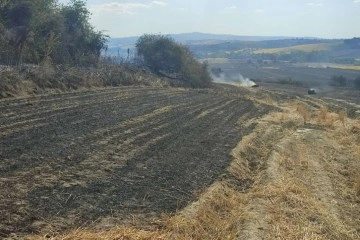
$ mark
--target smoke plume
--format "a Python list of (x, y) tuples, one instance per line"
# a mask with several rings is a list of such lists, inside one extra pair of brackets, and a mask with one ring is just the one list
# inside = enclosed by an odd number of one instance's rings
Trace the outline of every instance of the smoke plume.
[(224, 83), (238, 85), (245, 87), (251, 87), (255, 85), (256, 85), (256, 83), (248, 78), (243, 77), (240, 73), (238, 74), (231, 74), (233, 75), (222, 73), (217, 76), (216, 76), (212, 74), (212, 78), (213, 78), (215, 82), (220, 83)]

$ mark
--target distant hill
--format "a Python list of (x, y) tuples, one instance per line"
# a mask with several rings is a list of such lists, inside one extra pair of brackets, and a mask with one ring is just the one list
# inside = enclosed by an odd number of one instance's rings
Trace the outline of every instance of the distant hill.
[[(306, 37), (300, 38), (295, 38), (283, 36), (242, 36), (223, 34), (212, 34), (195, 32), (193, 33), (171, 34), (169, 35), (177, 41), (187, 45), (193, 54), (199, 59), (214, 58), (219, 58), (242, 59), (248, 61), (260, 61), (265, 60), (293, 62), (329, 62), (347, 64), (360, 64), (360, 38), (347, 39), (343, 40), (337, 39), (323, 39)], [(109, 38), (107, 55), (120, 59), (130, 59), (135, 56), (135, 46), (138, 36), (133, 37), (119, 38)], [(128, 48), (130, 54), (128, 57)]]
[(173, 34), (169, 36), (171, 36), (176, 40), (182, 42), (203, 41), (208, 40), (229, 41), (259, 41), (274, 40), (285, 39), (289, 39), (292, 37), (276, 36), (244, 36), (225, 34), (212, 34), (206, 33), (194, 32), (192, 33)]
[[(220, 43), (226, 41), (263, 41), (274, 40), (287, 39), (291, 39), (291, 37), (277, 36), (243, 36), (224, 34), (212, 34), (206, 33), (194, 32), (192, 33), (170, 34), (169, 35), (177, 41), (184, 43), (201, 42), (208, 42), (210, 41), (214, 43)], [(139, 36), (133, 36), (135, 37), (114, 38), (110, 38), (108, 42), (109, 48), (120, 47), (129, 47), (134, 46)]]
[[(168, 34), (177, 41), (190, 46), (192, 45), (196, 46), (200, 46), (209, 45), (209, 46), (221, 44), (226, 44), (230, 42), (253, 42), (270, 41), (287, 39), (291, 39), (291, 37), (281, 36), (242, 36), (226, 34), (214, 34), (206, 33), (194, 32), (192, 33)], [(132, 36), (134, 37), (114, 38), (110, 38), (108, 41), (108, 47), (107, 54), (110, 55), (115, 56), (119, 55), (124, 57), (127, 56), (127, 50), (130, 49), (130, 52), (134, 52), (135, 45), (137, 40), (140, 36)]]

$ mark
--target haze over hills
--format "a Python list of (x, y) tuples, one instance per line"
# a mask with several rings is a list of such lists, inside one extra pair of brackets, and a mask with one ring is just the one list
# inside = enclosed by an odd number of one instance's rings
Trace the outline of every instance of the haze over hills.
[[(179, 42), (189, 46), (192, 51), (199, 56), (204, 54), (201, 53), (197, 54), (196, 51), (200, 45), (200, 51), (208, 51), (208, 48), (212, 49), (217, 47), (224, 48), (220, 45), (228, 45), (231, 49), (235, 47), (236, 49), (243, 48), (245, 43), (252, 43), (251, 46), (254, 47), (260, 47), (264, 45), (262, 43), (270, 41), (271, 42), (287, 40), (298, 39), (294, 37), (284, 36), (245, 36), (226, 34), (216, 34), (196, 32), (191, 33), (169, 34), (167, 35)], [(134, 37), (114, 38), (109, 38), (108, 43), (107, 55), (114, 56), (126, 56), (128, 49), (133, 53), (134, 53), (135, 44), (139, 36), (132, 36)], [(281, 42), (276, 45), (270, 45), (272, 46), (276, 46), (285, 44), (287, 46), (291, 46), (295, 43), (286, 43)], [(305, 37), (303, 39), (315, 39), (317, 38)], [(202, 47), (206, 47), (203, 50)]]
[[(264, 41), (271, 40), (290, 39), (295, 37), (281, 36), (242, 36), (226, 34), (213, 34), (209, 33), (191, 32), (193, 33), (170, 34), (168, 35), (173, 38), (177, 41), (184, 43), (188, 43), (202, 41), (207, 41), (211, 40), (219, 42), (228, 41)], [(116, 38), (110, 38), (108, 42), (109, 48), (116, 47), (121, 47), (125, 46), (134, 45), (139, 37), (140, 36), (132, 36), (134, 37)]]
[[(256, 60), (265, 60), (294, 62), (328, 62), (350, 64), (358, 65), (360, 61), (360, 38), (355, 38), (346, 40), (338, 39), (323, 39), (311, 37), (266, 36), (241, 36), (226, 34), (211, 34), (207, 33), (193, 32), (194, 33), (171, 34), (168, 35), (177, 41), (186, 45), (198, 59), (217, 58), (242, 59), (248, 61), (249, 59)], [(133, 37), (119, 38), (113, 38), (109, 39), (108, 44), (107, 56), (118, 57), (119, 60), (124, 59), (130, 59), (136, 56), (135, 46), (138, 36)], [(128, 57), (128, 48), (130, 54)]]

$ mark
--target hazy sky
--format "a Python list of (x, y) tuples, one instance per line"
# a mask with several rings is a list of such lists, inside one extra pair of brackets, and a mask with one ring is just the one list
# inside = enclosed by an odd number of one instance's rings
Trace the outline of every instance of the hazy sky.
[[(173, 33), (196, 32), (259, 36), (281, 36), (304, 37), (345, 38), (360, 37), (360, 0), (240, 0), (87, 0), (88, 8), (92, 14), (91, 23), (99, 30), (104, 30), (112, 37), (136, 36), (145, 33), (157, 33), (168, 34)], [(60, 0), (59, 3), (67, 3), (69, 0)]]

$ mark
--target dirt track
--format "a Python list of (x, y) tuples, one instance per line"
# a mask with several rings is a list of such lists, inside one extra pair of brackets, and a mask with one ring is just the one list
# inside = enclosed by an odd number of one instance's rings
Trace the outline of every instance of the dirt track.
[[(338, 121), (331, 126), (331, 130), (317, 119), (307, 124), (295, 127), (288, 124), (292, 121), (297, 121), (297, 116), (287, 112), (267, 116), (252, 134), (257, 138), (271, 143), (269, 154), (264, 162), (265, 166), (258, 181), (249, 192), (245, 193), (242, 198), (250, 199), (244, 207), (243, 215), (249, 216), (241, 227), (239, 239), (359, 239), (360, 235), (359, 202), (354, 183), (359, 170), (357, 136), (349, 134), (349, 129), (358, 128), (358, 120), (349, 120), (344, 125)], [(284, 131), (281, 137), (276, 137), (280, 131)]]
[(193, 90), (142, 88), (134, 87), (82, 92), (23, 99), (12, 99), (0, 101), (0, 194), (0, 238), (13, 233), (27, 233), (45, 230), (55, 232), (70, 228), (92, 225), (102, 227), (111, 226), (120, 222), (129, 222), (136, 217), (137, 224), (157, 217), (163, 212), (175, 212), (194, 200), (199, 192), (206, 188), (222, 174), (232, 160), (229, 153), (245, 134), (249, 133), (254, 126), (240, 128), (238, 123), (261, 116), (269, 111), (269, 107), (246, 100), (241, 97), (241, 89), (228, 94), (226, 90)]

